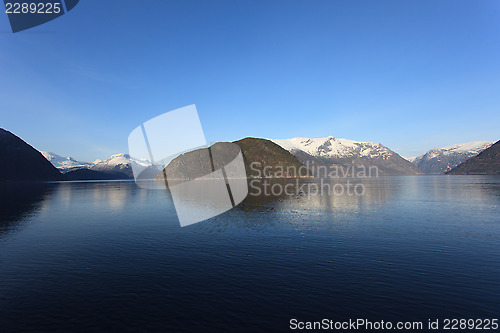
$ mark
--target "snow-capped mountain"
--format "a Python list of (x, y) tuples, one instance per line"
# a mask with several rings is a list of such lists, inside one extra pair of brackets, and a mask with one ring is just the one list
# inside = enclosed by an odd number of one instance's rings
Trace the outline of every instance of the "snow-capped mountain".
[(63, 172), (65, 172), (76, 169), (89, 168), (92, 166), (92, 163), (78, 161), (71, 157), (63, 157), (52, 152), (40, 151), (41, 154), (58, 169)]
[(403, 158), (412, 163), (419, 157), (406, 157), (402, 156)]
[(141, 160), (131, 159), (128, 154), (116, 154), (105, 160), (96, 160), (92, 163), (78, 161), (70, 157), (63, 157), (54, 153), (41, 151), (40, 153), (58, 169), (64, 173), (83, 169), (87, 169), (101, 172), (121, 178), (133, 178), (132, 164), (136, 164), (146, 166), (150, 165), (148, 160)]
[(355, 165), (376, 166), (380, 169), (380, 174), (389, 175), (417, 174), (420, 172), (416, 167), (393, 151), (379, 143), (357, 141), (346, 139), (336, 138), (332, 136), (322, 138), (304, 138), (280, 139), (270, 140), (294, 154), (302, 163), (313, 162), (317, 165), (336, 165), (349, 166)]
[(149, 161), (143, 160), (131, 159), (129, 154), (114, 154), (106, 160), (95, 160), (93, 164), (90, 168), (92, 170), (104, 172), (109, 173), (121, 173), (125, 174), (129, 178), (133, 178), (132, 164), (136, 164), (144, 166), (149, 166)]
[(484, 150), (490, 147), (494, 143), (489, 141), (474, 141), (466, 143), (457, 144), (441, 148), (435, 148), (420, 156), (409, 159), (409, 160), (425, 173), (430, 174), (442, 174), (452, 169), (461, 163), (477, 155)]
[(123, 154), (116, 154), (105, 160), (96, 159), (92, 164), (94, 166), (99, 166), (101, 167), (106, 166), (110, 167), (123, 166), (131, 163), (132, 162), (136, 163), (140, 165), (147, 166), (151, 163), (150, 162), (146, 160), (141, 160), (133, 159), (127, 154), (121, 153)]
[(285, 139), (271, 140), (289, 151), (301, 151), (315, 157), (338, 158), (360, 157), (379, 158), (387, 158), (395, 153), (379, 143), (357, 141), (330, 136), (323, 138), (301, 138)]

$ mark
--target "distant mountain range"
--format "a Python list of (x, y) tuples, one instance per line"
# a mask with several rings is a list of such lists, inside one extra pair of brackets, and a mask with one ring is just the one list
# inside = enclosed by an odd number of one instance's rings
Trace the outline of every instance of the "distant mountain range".
[(408, 160), (418, 167), (421, 171), (427, 174), (442, 174), (452, 169), (461, 163), (477, 155), (484, 150), (490, 147), (494, 143), (487, 141), (475, 141), (466, 143), (458, 144), (442, 148), (435, 148), (422, 155), (417, 157), (409, 158)]
[[(491, 146), (494, 142), (484, 141), (477, 141), (459, 144), (441, 148), (435, 148), (420, 156), (406, 159), (382, 144), (378, 143), (358, 141), (329, 136), (324, 138), (263, 139), (247, 138), (234, 142), (241, 147), (245, 160), (247, 171), (250, 175), (249, 167), (251, 162), (258, 162), (262, 165), (299, 166), (306, 162), (314, 174), (318, 166), (329, 166), (334, 165), (342, 167), (357, 166), (376, 166), (382, 175), (443, 174), (448, 171)], [(147, 161), (130, 161), (129, 154), (120, 154), (112, 155), (108, 160), (97, 160), (91, 163), (77, 161), (70, 157), (62, 157), (53, 153), (42, 152), (56, 167), (71, 178), (78, 177), (77, 179), (110, 179), (132, 179), (133, 175), (131, 163), (146, 165)], [(94, 171), (102, 172), (102, 174), (95, 173), (72, 172), (83, 168)], [(282, 153), (288, 151), (291, 155)], [(283, 177), (289, 177), (286, 173)]]
[(147, 165), (147, 161), (131, 160), (129, 154), (116, 154), (105, 160), (96, 160), (92, 163), (78, 161), (71, 157), (63, 157), (54, 153), (42, 151), (40, 153), (58, 169), (70, 178), (75, 180), (96, 179), (132, 179), (133, 177), (132, 164), (135, 163), (143, 165)]
[[(421, 173), (484, 174), (499, 174), (498, 159), (498, 142), (492, 146), (492, 142), (480, 141), (433, 149), (423, 155), (407, 160), (380, 143), (364, 142), (337, 138), (331, 136), (324, 138), (299, 138), (274, 140), (247, 138), (233, 142), (239, 145), (243, 154), (248, 176), (256, 177), (255, 168), (250, 168), (253, 161), (262, 166), (281, 167), (285, 170), (283, 177), (293, 177), (286, 172), (287, 167), (298, 169), (305, 164), (314, 172), (316, 167), (323, 166), (329, 167), (333, 166), (350, 167), (354, 166), (377, 167), (380, 175), (413, 175)], [(97, 160), (92, 163), (85, 162), (47, 152), (40, 152), (10, 132), (0, 129), (0, 180), (63, 180), (108, 179), (133, 179), (132, 165), (148, 165), (148, 161), (131, 159), (128, 154), (116, 154), (105, 160)], [(275, 170), (267, 169), (265, 176), (269, 177)]]
[(462, 175), (466, 174), (471, 175), (483, 174), (498, 175), (500, 174), (500, 141), (498, 141), (477, 155), (460, 164), (450, 171), (446, 174)]
[(78, 161), (70, 157), (63, 157), (52, 152), (40, 151), (41, 154), (58, 169), (62, 172), (67, 172), (72, 170), (86, 168), (90, 168), (93, 164), (91, 163)]
[(414, 165), (390, 149), (379, 143), (357, 141), (330, 136), (323, 138), (304, 138), (282, 139), (272, 139), (270, 140), (279, 145), (290, 152), (295, 156), (303, 163), (308, 163), (313, 172), (317, 172), (317, 166), (325, 166), (336, 165), (340, 167), (359, 166), (369, 167), (373, 166), (377, 167), (381, 175), (415, 175), (420, 173), (419, 169)]
[[(78, 180), (89, 179), (133, 179), (132, 163), (147, 166), (149, 161), (131, 160), (129, 154), (120, 154), (112, 155), (108, 160), (97, 160), (91, 163), (77, 161), (70, 157), (62, 157), (54, 153), (40, 152), (62, 172), (66, 174), (69, 178)], [(286, 169), (288, 167), (294, 167), (290, 170), (298, 170), (303, 164), (295, 157), (286, 150), (274, 143), (266, 139), (248, 138), (233, 142), (239, 145), (243, 154), (248, 176), (254, 177), (265, 173), (269, 177), (271, 173), (279, 172), (278, 167), (283, 167), (283, 177), (291, 177), (294, 175), (289, 175)], [(185, 156), (182, 161), (183, 171), (186, 175), (190, 174), (190, 170), (186, 166), (186, 158), (191, 159), (196, 163), (198, 163), (196, 159), (199, 154), (192, 152)], [(257, 162), (256, 166), (250, 168), (251, 162)], [(265, 166), (273, 167), (263, 171)], [(180, 168), (180, 166), (172, 166), (172, 168)], [(260, 171), (256, 171), (259, 167)]]

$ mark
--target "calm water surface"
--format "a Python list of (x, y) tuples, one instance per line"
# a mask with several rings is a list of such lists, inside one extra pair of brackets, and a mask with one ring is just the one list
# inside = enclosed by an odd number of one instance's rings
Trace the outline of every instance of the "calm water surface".
[(139, 189), (133, 182), (81, 182), (5, 187), (1, 190), (2, 206), (0, 214), (0, 332), (35, 331), (65, 332), (116, 331), (159, 331), (170, 332), (193, 331), (287, 331), (291, 317), (306, 321), (328, 318), (341, 321), (358, 318), (374, 320), (415, 320), (427, 322), (427, 318), (500, 318), (500, 176), (422, 176), (417, 177), (389, 177), (365, 181), (366, 194), (361, 197), (326, 195), (309, 198), (305, 195), (267, 199), (253, 199), (218, 217), (184, 228), (180, 227), (168, 192)]

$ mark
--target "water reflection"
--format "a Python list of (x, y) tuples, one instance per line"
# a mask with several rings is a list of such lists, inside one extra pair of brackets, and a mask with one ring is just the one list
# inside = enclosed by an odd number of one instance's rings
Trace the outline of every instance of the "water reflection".
[[(468, 206), (472, 207), (467, 211), (479, 214), (500, 202), (500, 178), (483, 176), (404, 176), (400, 177), (385, 177), (370, 179), (357, 179), (353, 178), (322, 180), (312, 178), (298, 179), (269, 179), (253, 182), (249, 187), (249, 195), (238, 207), (195, 227), (201, 231), (219, 230), (233, 226), (260, 230), (283, 224), (291, 224), (306, 228), (316, 225), (322, 220), (322, 228), (331, 223), (345, 223), (357, 219), (365, 223), (381, 216), (390, 210), (400, 211), (402, 216), (424, 216), (428, 219), (436, 218), (436, 214), (431, 211), (439, 206), (444, 206), (439, 211), (448, 214), (456, 214)], [(166, 190), (150, 190), (137, 187), (133, 181), (89, 181), (85, 182), (64, 182), (48, 184), (3, 184), (0, 188), (0, 197), (2, 204), (0, 210), (0, 234), (17, 229), (25, 222), (48, 211), (52, 215), (65, 217), (70, 221), (75, 214), (85, 213), (88, 221), (99, 221), (104, 224), (103, 215), (110, 219), (129, 214), (133, 207), (156, 214), (169, 223), (178, 223), (170, 192)], [(351, 188), (363, 185), (363, 194), (345, 191), (341, 194), (338, 189), (347, 187), (349, 181)], [(265, 194), (264, 186), (269, 189), (274, 186), (275, 191)], [(201, 203), (197, 209), (205, 209)], [(323, 185), (326, 190), (317, 190)], [(429, 209), (428, 213), (421, 209)]]
[[(313, 228), (326, 230), (340, 224), (345, 225), (352, 223), (366, 227), (377, 224), (378, 228), (401, 229), (409, 222), (415, 226), (431, 220), (439, 221), (440, 225), (436, 224), (432, 226), (435, 232), (444, 225), (451, 224), (456, 220), (463, 219), (463, 213), (480, 216), (500, 204), (500, 177), (469, 176), (400, 176), (398, 177), (388, 177), (357, 179), (350, 178), (326, 180), (332, 189), (335, 185), (347, 186), (348, 181), (353, 185), (362, 184), (364, 191), (361, 195), (337, 191), (317, 191), (317, 187), (308, 185), (321, 186), (321, 180), (312, 178), (306, 179), (288, 179), (274, 180), (268, 179), (253, 183), (249, 191), (249, 196), (236, 209), (243, 214), (228, 212), (224, 218), (212, 223), (217, 226), (226, 224), (229, 217), (232, 225), (250, 229), (271, 227), (277, 224), (286, 225), (294, 225), (297, 229), (306, 230)], [(276, 189), (290, 184), (288, 193)], [(270, 193), (269, 188), (276, 184), (275, 193)], [(390, 215), (394, 212), (398, 212), (399, 218), (395, 219)], [(483, 219), (482, 223), (495, 223), (495, 221)], [(268, 195), (264, 195), (264, 187), (268, 187)]]
[(451, 201), (483, 200), (500, 195), (500, 178), (493, 176), (401, 176), (397, 177), (321, 179), (316, 178), (294, 179), (270, 179), (250, 180), (249, 185), (249, 195), (239, 208), (245, 210), (257, 207), (278, 207), (291, 205), (296, 208), (304, 207), (336, 210), (341, 209), (356, 209), (383, 205), (391, 202), (404, 200)]
[(63, 182), (56, 184), (55, 192), (53, 195), (53, 203), (67, 208), (78, 202), (88, 204), (92, 207), (96, 208), (104, 208), (111, 211), (122, 211), (126, 208), (128, 203), (144, 195), (148, 191), (137, 191), (137, 187), (134, 182), (126, 181), (81, 181), (77, 182)]
[(139, 189), (134, 182), (126, 181), (76, 181), (74, 182), (35, 183), (2, 183), (0, 187), (0, 199), (2, 203), (0, 207), (0, 237), (14, 230), (18, 230), (29, 221), (42, 218), (46, 213), (50, 215), (55, 213), (71, 222), (73, 216), (82, 213), (83, 206), (89, 220), (104, 212), (110, 216), (116, 215), (125, 211), (130, 204), (147, 204), (158, 206), (158, 204), (167, 206), (171, 205), (168, 191), (155, 191)]
[(334, 179), (301, 178), (297, 179), (262, 179), (249, 181), (249, 194), (240, 209), (251, 209), (256, 206), (272, 206), (272, 207), (293, 205), (296, 208), (312, 207), (319, 208), (335, 209), (346, 208), (357, 208), (368, 205), (386, 202), (392, 196), (397, 195), (401, 189), (393, 186), (391, 179), (364, 179), (350, 178)]
[(43, 209), (43, 203), (52, 193), (54, 186), (53, 184), (35, 183), (1, 183), (0, 186), (0, 237), (12, 231), (21, 229), (24, 222)]

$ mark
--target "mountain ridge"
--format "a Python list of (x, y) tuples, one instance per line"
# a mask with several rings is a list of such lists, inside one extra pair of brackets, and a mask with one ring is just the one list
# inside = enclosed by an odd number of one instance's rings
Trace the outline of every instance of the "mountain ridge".
[[(172, 160), (165, 169), (165, 174), (171, 175), (175, 175), (172, 183), (168, 178), (167, 180), (169, 184), (181, 181), (194, 179), (203, 176), (213, 171), (209, 164), (212, 157), (215, 170), (225, 165), (220, 162), (230, 163), (237, 155), (238, 149), (234, 150), (230, 144), (236, 144), (241, 152), (246, 173), (247, 179), (260, 178), (281, 178), (308, 177), (309, 174), (305, 167), (299, 160), (286, 150), (271, 141), (265, 139), (248, 137), (246, 138), (232, 142), (219, 142), (215, 143), (208, 148), (202, 148), (182, 154)], [(164, 180), (162, 172), (156, 176), (156, 180)], [(213, 157), (216, 152), (217, 160)], [(219, 164), (218, 168), (215, 164)]]
[(309, 176), (309, 174), (301, 174), (300, 169), (305, 170), (305, 165), (292, 154), (282, 147), (271, 140), (259, 138), (247, 137), (233, 142), (240, 147), (243, 155), (245, 166), (248, 176), (253, 178), (261, 176), (266, 177), (270, 177), (280, 174), (280, 169), (282, 169), (283, 178), (298, 177), (302, 177)]
[[(98, 159), (91, 163), (87, 162), (78, 161), (71, 157), (64, 157), (51, 152), (41, 151), (40, 152), (43, 156), (62, 173), (72, 180), (91, 179), (92, 175), (101, 179), (133, 179), (132, 163), (143, 165), (147, 162), (131, 159), (129, 155), (125, 153), (114, 154), (105, 160)], [(89, 170), (95, 172), (85, 172), (81, 170)]]
[(422, 155), (407, 159), (411, 162), (426, 174), (443, 174), (448, 171), (449, 171), (458, 165), (475, 156), (491, 146), (494, 142), (486, 141), (473, 141), (471, 142), (456, 144), (440, 148), (434, 148)]
[[(245, 146), (245, 140), (257, 140), (252, 143), (258, 145), (259, 140), (268, 140), (267, 144), (260, 143), (260, 148), (254, 150), (253, 159), (271, 143), (290, 153), (302, 164), (310, 162), (317, 167), (326, 166), (350, 167), (354, 166), (376, 166), (380, 171), (380, 175), (408, 175), (424, 173), (429, 174), (443, 174), (459, 164), (476, 155), (494, 143), (487, 141), (475, 141), (447, 146), (442, 148), (434, 148), (422, 155), (416, 157), (404, 158), (397, 153), (382, 144), (368, 141), (358, 141), (330, 136), (321, 138), (311, 138), (301, 137), (289, 139), (263, 139), (247, 137), (233, 142)], [(71, 171), (86, 169), (103, 173), (102, 175), (95, 173), (85, 172), (72, 173), (67, 176), (90, 177), (94, 175), (102, 178), (133, 179), (132, 162), (141, 165), (147, 164), (147, 161), (130, 160), (130, 156), (125, 153), (111, 155), (107, 160), (96, 160), (92, 163), (78, 161), (70, 157), (63, 157), (53, 153), (40, 152), (65, 174)], [(247, 170), (249, 167), (248, 159), (245, 159)]]
[(489, 147), (481, 152), (477, 155), (463, 162), (451, 170), (445, 173), (452, 175), (500, 175), (500, 141), (498, 141)]
[(44, 151), (40, 151), (41, 154), (53, 165), (58, 169), (63, 172), (84, 168), (89, 168), (93, 164), (86, 162), (78, 161), (71, 157), (64, 157), (60, 155), (50, 152)]
[(289, 151), (303, 163), (313, 163), (318, 166), (336, 166), (345, 168), (354, 166), (373, 167), (377, 167), (382, 175), (415, 175), (421, 173), (419, 169), (395, 152), (380, 143), (369, 142), (338, 138), (331, 136), (320, 138), (303, 138), (281, 139), (269, 139)]

